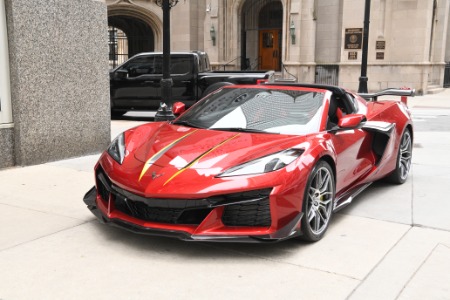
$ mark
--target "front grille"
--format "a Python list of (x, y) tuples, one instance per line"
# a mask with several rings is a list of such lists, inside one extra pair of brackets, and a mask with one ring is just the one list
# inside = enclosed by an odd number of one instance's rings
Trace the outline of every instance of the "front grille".
[(270, 204), (269, 197), (261, 200), (257, 201), (226, 206), (222, 217), (222, 221), (224, 225), (229, 226), (254, 226), (267, 227), (271, 225)]
[(205, 199), (196, 200), (176, 199), (166, 199), (144, 198), (114, 186), (113, 189), (113, 199), (115, 209), (132, 217), (142, 220), (152, 222), (173, 224), (199, 225), (213, 209)]
[[(143, 202), (135, 201), (125, 198), (120, 195), (115, 195), (115, 208), (120, 211), (135, 218), (146, 221), (153, 222), (173, 224), (200, 224), (204, 217), (200, 219), (193, 217), (190, 218), (186, 216), (187, 211), (181, 208), (153, 207)], [(185, 215), (183, 219), (181, 215)], [(208, 213), (211, 211), (209, 209)]]
[(111, 200), (114, 205), (114, 209), (132, 217), (141, 220), (151, 222), (171, 224), (199, 225), (215, 207), (221, 206), (225, 206), (222, 221), (225, 226), (249, 226), (266, 227), (271, 225), (269, 197), (272, 189), (270, 188), (216, 196), (208, 198), (198, 199), (168, 199), (146, 198), (133, 194), (114, 185), (113, 184), (101, 167), (99, 167), (96, 172), (97, 191), (101, 198), (106, 202)]

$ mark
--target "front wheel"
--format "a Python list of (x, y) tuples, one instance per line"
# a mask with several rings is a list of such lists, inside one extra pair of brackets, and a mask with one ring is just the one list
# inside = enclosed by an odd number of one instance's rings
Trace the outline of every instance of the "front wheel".
[(393, 183), (400, 184), (404, 183), (407, 179), (410, 170), (412, 158), (412, 138), (409, 129), (406, 129), (402, 136), (399, 147), (399, 150), (397, 156), (396, 167), (394, 171), (387, 178), (387, 180)]
[(309, 176), (305, 190), (303, 202), (303, 215), (301, 228), (302, 230), (302, 234), (301, 239), (310, 242), (315, 242), (321, 239), (325, 233), (327, 229), (332, 216), (332, 212), (335, 193), (335, 181), (332, 169), (328, 163), (324, 161), (319, 161), (315, 166)]

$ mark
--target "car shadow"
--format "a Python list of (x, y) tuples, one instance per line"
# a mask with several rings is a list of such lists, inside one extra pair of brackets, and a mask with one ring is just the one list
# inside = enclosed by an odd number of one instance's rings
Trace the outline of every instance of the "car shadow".
[[(173, 238), (137, 234), (120, 228), (99, 223), (95, 219), (92, 223), (99, 236), (104, 239), (104, 243), (124, 247), (129, 247), (139, 252), (168, 253), (172, 253), (186, 258), (203, 260), (205, 257), (243, 259), (247, 259), (250, 257), (261, 259), (263, 257), (276, 260), (306, 248), (320, 246), (321, 240), (315, 243), (305, 242), (298, 238), (295, 238), (277, 242), (246, 243), (232, 242), (201, 242), (185, 241)], [(348, 214), (347, 213), (350, 207), (357, 206), (360, 201), (370, 201), (371, 194), (376, 193), (381, 189), (384, 189), (392, 184), (380, 181), (374, 183), (359, 195), (355, 199), (352, 204), (344, 208), (334, 215), (329, 227), (339, 226), (340, 223), (344, 221)], [(327, 239), (329, 232), (322, 238)]]
[(118, 247), (128, 247), (140, 253), (146, 252), (175, 254), (186, 258), (204, 260), (205, 257), (242, 259), (267, 257), (274, 259), (284, 257), (289, 253), (296, 252), (299, 248), (312, 246), (316, 243), (308, 243), (296, 238), (278, 242), (249, 243), (229, 242), (222, 243), (212, 242), (199, 242), (185, 241), (172, 238), (142, 235), (133, 233), (123, 229), (99, 223), (98, 221), (92, 221), (93, 226), (98, 233), (98, 237), (104, 239), (103, 244), (114, 245)]
[(391, 183), (381, 180), (373, 182), (369, 187), (368, 187), (353, 199), (353, 201), (348, 205), (339, 210), (337, 214), (340, 214), (345, 215), (349, 214), (350, 210), (355, 209), (365, 201), (370, 201), (370, 199), (376, 195), (381, 191), (384, 191), (390, 187), (394, 186), (396, 185)]

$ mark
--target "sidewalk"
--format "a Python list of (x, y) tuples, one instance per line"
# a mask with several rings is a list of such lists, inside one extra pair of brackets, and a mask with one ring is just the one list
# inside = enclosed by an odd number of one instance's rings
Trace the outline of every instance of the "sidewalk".
[[(83, 204), (82, 197), (94, 183), (93, 169), (99, 154), (34, 166), (0, 170), (0, 300), (29, 299), (294, 299), (450, 299), (450, 183), (450, 131), (417, 131), (415, 135), (412, 173), (406, 184), (395, 186), (377, 182), (355, 199), (351, 206), (336, 214), (324, 239), (314, 244), (307, 244), (294, 240), (268, 245), (189, 243), (171, 239), (142, 236), (100, 224)], [(450, 115), (450, 88), (442, 93), (411, 98), (407, 101), (413, 113), (440, 111)], [(112, 122), (112, 136), (141, 122), (116, 120)]]

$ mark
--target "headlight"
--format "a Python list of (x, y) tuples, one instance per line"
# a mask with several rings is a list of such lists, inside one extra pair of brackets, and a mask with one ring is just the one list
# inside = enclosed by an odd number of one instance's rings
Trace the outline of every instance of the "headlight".
[(123, 161), (125, 156), (125, 140), (124, 133), (121, 133), (120, 135), (115, 138), (107, 150), (108, 154), (117, 162), (121, 165)]
[(223, 177), (245, 175), (249, 175), (266, 173), (278, 170), (285, 167), (291, 163), (297, 158), (304, 152), (302, 149), (290, 149), (279, 152), (263, 157), (253, 160), (237, 166), (233, 167), (218, 175), (218, 177)]

